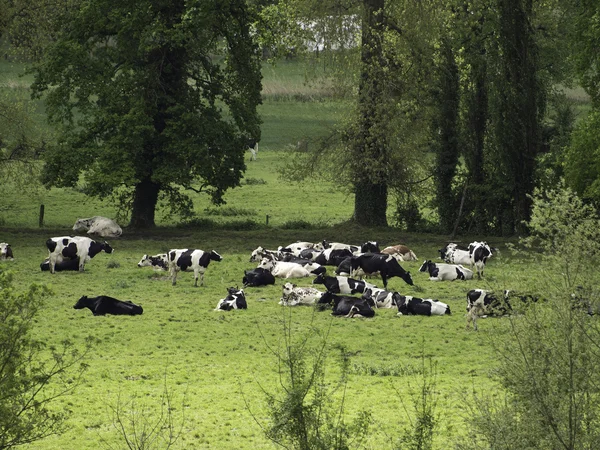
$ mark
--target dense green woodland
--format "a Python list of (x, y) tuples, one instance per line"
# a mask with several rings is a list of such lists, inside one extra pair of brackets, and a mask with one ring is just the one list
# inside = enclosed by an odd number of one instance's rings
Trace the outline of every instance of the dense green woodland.
[[(177, 448), (398, 448), (591, 449), (600, 447), (598, 370), (600, 362), (598, 311), (598, 208), (600, 204), (600, 4), (591, 0), (452, 0), (419, 2), (375, 0), (141, 0), (123, 3), (112, 0), (0, 0), (0, 241), (12, 244), (16, 260), (0, 263), (0, 448)], [(448, 303), (454, 314), (446, 317), (397, 317), (394, 311), (378, 311), (374, 319), (331, 320), (329, 313), (279, 307), (281, 284), (248, 292), (249, 310), (227, 314), (211, 311), (229, 286), (239, 285), (251, 251), (259, 245), (273, 248), (299, 240), (409, 244), (421, 259), (435, 259), (447, 239), (467, 243), (485, 238), (495, 250), (483, 280), (435, 283), (418, 271), (421, 261), (403, 264), (418, 281), (411, 287), (393, 278), (391, 290)], [(39, 274), (47, 237), (70, 234), (75, 219), (99, 214), (118, 219), (125, 231), (113, 255), (99, 255), (82, 274)], [(193, 289), (185, 272), (175, 288), (161, 274), (135, 267), (142, 255), (193, 247), (219, 251), (225, 258), (208, 269), (206, 286)], [(539, 299), (534, 305), (515, 305), (511, 316), (483, 321), (481, 332), (464, 331), (465, 292), (474, 288), (516, 291)], [(144, 305), (144, 316), (126, 321), (81, 314), (71, 308), (79, 296), (103, 293)], [(250, 140), (259, 141), (258, 161), (251, 161), (246, 148)]]

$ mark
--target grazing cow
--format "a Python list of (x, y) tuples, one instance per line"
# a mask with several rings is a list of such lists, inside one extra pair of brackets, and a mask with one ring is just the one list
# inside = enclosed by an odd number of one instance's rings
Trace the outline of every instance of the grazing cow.
[(398, 311), (398, 315), (424, 315), (428, 316), (437, 315), (451, 315), (450, 307), (446, 303), (431, 299), (423, 299), (411, 296), (400, 296), (397, 303)]
[(354, 253), (360, 250), (360, 247), (358, 246), (346, 244), (335, 242), (328, 242), (324, 239), (321, 244), (322, 244), (324, 250), (330, 249), (331, 250), (350, 250), (351, 253)]
[(380, 253), (396, 256), (399, 260), (404, 261), (417, 261), (417, 255), (405, 245), (400, 244), (393, 246), (389, 246), (383, 249)]
[(204, 274), (211, 260), (219, 262), (224, 258), (215, 251), (207, 252), (197, 249), (171, 249), (168, 253), (169, 269), (172, 280), (172, 285), (176, 285), (176, 278), (179, 271), (184, 271), (188, 268), (191, 268), (194, 272), (194, 286), (197, 287), (198, 275), (201, 277), (201, 285), (203, 285)]
[(448, 280), (452, 281), (457, 279), (462, 280), (469, 280), (473, 278), (473, 272), (469, 269), (466, 268), (461, 265), (438, 263), (434, 263), (430, 260), (425, 260), (419, 269), (420, 272), (428, 272), (430, 276), (430, 281), (441, 281)]
[(0, 260), (13, 260), (14, 256), (10, 244), (6, 243), (0, 243)]
[(360, 253), (380, 253), (380, 250), (377, 242), (375, 241), (368, 241), (361, 245), (360, 249)]
[(246, 143), (246, 149), (250, 151), (251, 155), (251, 160), (256, 161), (258, 152), (258, 141), (257, 141), (253, 139), (248, 139)]
[(138, 262), (137, 267), (153, 267), (153, 269), (158, 270), (166, 271), (169, 269), (168, 256), (165, 252), (165, 254), (159, 254), (152, 256), (146, 255), (148, 254), (143, 255), (142, 259)]
[(107, 296), (99, 296), (90, 298), (86, 296), (82, 296), (73, 307), (75, 309), (89, 308), (92, 312), (94, 316), (109, 314), (118, 315), (141, 315), (143, 312), (143, 308), (129, 301), (123, 301)]
[(263, 268), (270, 271), (274, 277), (285, 278), (299, 278), (306, 277), (310, 276), (310, 272), (300, 264), (292, 263), (290, 262), (274, 261), (264, 258), (260, 263), (258, 267)]
[[(79, 258), (74, 259), (65, 259), (61, 261), (57, 261), (54, 268), (55, 271), (79, 271)], [(40, 265), (41, 271), (50, 271), (50, 259), (46, 258)]]
[(86, 231), (89, 234), (94, 234), (103, 237), (119, 237), (122, 233), (122, 229), (114, 220), (100, 216), (94, 216), (90, 218), (77, 219), (73, 227), (73, 231), (79, 233)]
[(263, 247), (259, 246), (252, 252), (249, 262), (259, 262), (263, 259), (266, 258), (277, 261), (281, 259), (282, 255), (282, 252), (278, 250), (277, 251), (264, 249)]
[(323, 265), (338, 266), (345, 258), (353, 256), (352, 250), (346, 249), (326, 249), (316, 257), (314, 261), (319, 264)]
[(311, 305), (321, 298), (324, 293), (315, 288), (307, 287), (298, 287), (294, 284), (288, 282), (283, 285), (282, 292), (282, 297), (279, 303), (281, 305), (288, 306), (307, 305)]
[(244, 271), (244, 276), (242, 280), (244, 287), (257, 287), (262, 286), (271, 285), (275, 284), (275, 278), (269, 270), (260, 267), (248, 271)]
[(332, 315), (337, 316), (343, 316), (347, 318), (358, 317), (363, 317), (367, 318), (375, 316), (375, 312), (366, 299), (349, 296), (341, 296), (328, 292), (323, 293), (323, 294), (318, 302), (319, 305), (323, 305), (328, 304), (332, 305)]
[(366, 288), (375, 288), (375, 286), (364, 281), (342, 276), (327, 276), (324, 274), (320, 274), (313, 280), (313, 284), (324, 284), (328, 292), (335, 293), (349, 294), (364, 293)]
[(512, 309), (510, 305), (506, 300), (509, 291), (504, 292), (505, 301), (500, 301), (494, 293), (480, 289), (472, 289), (467, 294), (467, 329), (469, 328), (471, 321), (475, 330), (478, 330), (477, 319), (489, 315), (502, 315), (511, 310)]
[(400, 300), (400, 294), (397, 292), (385, 291), (387, 290), (376, 288), (366, 288), (362, 296), (362, 298), (366, 300), (370, 300), (376, 308), (391, 308), (395, 307)]
[(102, 251), (110, 254), (114, 251), (106, 241), (102, 242), (95, 241), (87, 237), (75, 236), (77, 237), (59, 237), (49, 238), (46, 243), (49, 253), (49, 268), (52, 275), (55, 271), (55, 265), (65, 259), (79, 259), (79, 271), (84, 271), (84, 266), (87, 261)]
[(223, 310), (224, 311), (229, 311), (235, 309), (247, 309), (247, 304), (245, 294), (243, 290), (238, 288), (231, 287), (227, 289), (228, 293), (226, 297), (220, 300), (218, 304), (215, 309), (215, 311)]
[(354, 277), (360, 267), (366, 275), (371, 275), (379, 272), (385, 289), (387, 286), (387, 280), (392, 277), (397, 276), (403, 279), (409, 286), (414, 284), (409, 272), (404, 270), (393, 256), (380, 254), (366, 253), (359, 256), (356, 256), (351, 259), (351, 273)]

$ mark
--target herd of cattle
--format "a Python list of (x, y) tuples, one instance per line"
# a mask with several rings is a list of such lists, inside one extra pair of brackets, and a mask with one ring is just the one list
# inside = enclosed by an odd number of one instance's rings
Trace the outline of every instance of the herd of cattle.
[[(399, 315), (439, 315), (452, 314), (447, 304), (437, 300), (406, 295), (387, 290), (388, 280), (397, 276), (409, 285), (413, 285), (412, 275), (401, 266), (400, 262), (417, 260), (415, 253), (403, 244), (380, 249), (376, 241), (368, 241), (359, 246), (323, 241), (318, 243), (298, 242), (273, 250), (258, 247), (250, 254), (250, 262), (259, 263), (256, 268), (244, 271), (242, 282), (244, 288), (273, 285), (276, 278), (301, 278), (314, 276), (312, 284), (325, 286), (325, 291), (312, 287), (299, 287), (289, 282), (283, 284), (280, 304), (285, 306), (314, 305), (320, 309), (330, 309), (333, 315), (348, 317), (373, 317), (378, 308), (396, 308)], [(467, 248), (451, 242), (439, 250), (442, 263), (425, 260), (418, 271), (428, 273), (430, 281), (467, 280), (474, 278), (474, 271), (464, 266), (474, 267), (481, 279), (487, 261), (492, 255), (492, 248), (485, 242), (473, 242)], [(64, 236), (49, 238), (46, 243), (49, 254), (39, 267), (44, 271), (84, 270), (85, 263), (101, 252), (111, 253), (113, 249), (108, 243), (83, 236)], [(180, 271), (194, 271), (194, 286), (204, 283), (204, 274), (211, 261), (222, 261), (222, 256), (214, 250), (208, 252), (197, 249), (171, 249), (167, 253), (143, 256), (137, 267), (152, 267), (156, 270), (167, 271), (174, 286)], [(477, 318), (488, 314), (510, 310), (509, 292), (505, 291), (499, 300), (492, 292), (473, 288), (467, 295), (467, 326), (471, 325), (477, 330)], [(142, 315), (142, 306), (105, 296), (89, 298), (84, 296), (74, 305), (75, 309), (88, 308), (96, 315), (111, 314)], [(247, 303), (244, 289), (229, 287), (225, 298), (219, 300), (216, 310), (247, 309)], [(98, 228), (95, 218), (79, 219), (73, 228), (76, 231), (88, 230), (92, 234), (112, 235), (117, 236), (122, 233), (108, 222), (102, 221), (103, 227)], [(0, 259), (14, 259), (10, 244), (0, 243)], [(363, 280), (367, 276), (378, 276), (382, 279), (383, 289)], [(335, 267), (335, 275), (327, 275), (328, 267)]]

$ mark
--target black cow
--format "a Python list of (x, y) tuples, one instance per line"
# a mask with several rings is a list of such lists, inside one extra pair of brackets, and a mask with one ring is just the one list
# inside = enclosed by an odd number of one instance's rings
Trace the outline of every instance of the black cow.
[(244, 276), (242, 282), (245, 287), (256, 287), (270, 285), (275, 284), (275, 279), (271, 272), (267, 269), (261, 268), (260, 267), (255, 269), (244, 271)]
[(346, 249), (326, 249), (315, 258), (314, 261), (319, 264), (322, 265), (338, 266), (345, 258), (353, 256), (352, 250)]
[(328, 276), (324, 274), (320, 274), (313, 280), (313, 284), (324, 284), (328, 292), (335, 293), (349, 294), (364, 293), (366, 288), (375, 288), (375, 286), (362, 280), (358, 280), (342, 276)]
[(451, 315), (450, 307), (446, 303), (431, 299), (424, 299), (411, 296), (406, 296), (400, 295), (397, 301), (398, 315), (423, 315), (427, 316), (438, 315)]
[(220, 310), (229, 311), (235, 309), (247, 309), (247, 304), (244, 291), (241, 289), (231, 287), (227, 289), (228, 293), (226, 297), (220, 300), (215, 310)]
[(82, 296), (73, 307), (75, 309), (89, 308), (95, 316), (108, 314), (119, 315), (141, 315), (143, 312), (143, 308), (129, 301), (123, 301), (107, 296), (99, 296), (90, 298), (86, 296)]
[(387, 280), (392, 277), (397, 276), (403, 279), (407, 284), (412, 285), (414, 284), (409, 272), (403, 269), (398, 262), (393, 256), (389, 255), (369, 253), (366, 253), (359, 256), (352, 257), (351, 262), (351, 274), (355, 274), (359, 267), (368, 275), (379, 273), (385, 288), (387, 288)]
[(380, 253), (380, 249), (377, 242), (375, 241), (368, 241), (361, 245), (360, 252), (363, 253)]
[[(66, 259), (56, 263), (55, 266), (55, 271), (79, 271), (79, 258), (74, 259)], [(50, 271), (50, 259), (46, 258), (40, 265), (41, 271)]]
[(343, 316), (349, 318), (356, 316), (363, 317), (373, 317), (375, 313), (368, 301), (364, 299), (350, 296), (341, 296), (325, 291), (317, 303), (321, 306), (328, 304), (332, 305), (332, 315), (337, 316)]

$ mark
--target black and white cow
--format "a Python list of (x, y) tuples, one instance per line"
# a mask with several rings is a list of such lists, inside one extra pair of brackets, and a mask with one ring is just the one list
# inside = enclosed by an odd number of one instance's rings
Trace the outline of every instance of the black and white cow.
[(270, 271), (274, 277), (283, 278), (297, 278), (308, 277), (311, 275), (310, 271), (303, 266), (299, 264), (289, 262), (275, 261), (264, 258), (259, 264), (258, 268), (263, 268)]
[(258, 141), (254, 139), (248, 139), (246, 142), (246, 149), (250, 151), (251, 155), (251, 160), (256, 161), (258, 152)]
[(360, 253), (380, 253), (380, 249), (377, 242), (375, 241), (368, 241), (361, 245), (360, 249)]
[(447, 256), (449, 252), (455, 250), (455, 249), (464, 251), (468, 251), (468, 247), (466, 247), (462, 245), (454, 243), (449, 243), (437, 251), (440, 253), (440, 259), (444, 260), (445, 261), (447, 260)]
[(13, 260), (14, 258), (13, 252), (10, 244), (8, 243), (0, 243), (0, 261), (3, 260)]
[(312, 260), (310, 261), (315, 261), (318, 256), (323, 252), (323, 250), (319, 250), (315, 248), (311, 248), (309, 249), (304, 249), (299, 253), (299, 257), (305, 259)]
[[(74, 259), (65, 259), (56, 263), (54, 270), (57, 271), (79, 271), (79, 257)], [(50, 259), (46, 258), (40, 265), (41, 271), (50, 271)]]
[(302, 257), (301, 252), (305, 250), (310, 250), (314, 252), (319, 252), (323, 250), (321, 243), (315, 243), (303, 241), (298, 241), (285, 247), (289, 250), (289, 252), (298, 257)]
[(364, 281), (342, 276), (328, 276), (324, 274), (320, 274), (313, 280), (313, 284), (324, 284), (328, 292), (335, 293), (349, 294), (364, 293), (366, 288), (375, 288), (375, 286)]
[(407, 284), (412, 285), (414, 284), (409, 272), (403, 269), (398, 262), (393, 256), (380, 254), (366, 253), (359, 256), (356, 256), (351, 259), (351, 273), (353, 277), (360, 267), (365, 274), (369, 275), (379, 273), (385, 288), (387, 287), (387, 280), (392, 277), (397, 276), (403, 279)]
[(275, 284), (275, 279), (272, 273), (268, 270), (261, 267), (250, 270), (244, 272), (244, 276), (242, 282), (245, 287), (257, 287), (262, 286), (271, 285)]
[(323, 292), (315, 288), (307, 287), (299, 287), (294, 284), (288, 282), (283, 285), (282, 292), (282, 297), (279, 304), (285, 306), (312, 305), (322, 297)]
[[(493, 292), (480, 289), (472, 289), (467, 294), (467, 330), (472, 322), (475, 331), (478, 329), (477, 323), (477, 319), (489, 315), (503, 315), (512, 309), (509, 302), (500, 300)], [(508, 292), (505, 292), (504, 295), (505, 297)]]
[(226, 297), (220, 300), (215, 309), (215, 311), (223, 310), (224, 311), (229, 311), (235, 309), (247, 309), (247, 304), (245, 294), (243, 290), (236, 287), (231, 287), (227, 289), (228, 293)]
[(211, 261), (215, 261), (219, 262), (224, 258), (215, 251), (207, 252), (197, 249), (172, 249), (167, 253), (168, 257), (170, 274), (172, 281), (172, 285), (176, 285), (176, 278), (179, 271), (184, 271), (190, 267), (194, 272), (194, 286), (197, 286), (199, 274), (201, 278), (201, 285), (203, 285), (204, 274)]
[(270, 250), (266, 249), (261, 246), (259, 246), (251, 253), (250, 262), (259, 262), (263, 259), (266, 258), (270, 260), (279, 261), (282, 257), (282, 252), (279, 250)]
[(82, 296), (73, 307), (75, 309), (89, 308), (92, 312), (94, 316), (110, 314), (117, 315), (141, 315), (143, 312), (143, 308), (129, 301), (123, 301), (107, 296), (102, 296), (92, 297)]
[(385, 291), (387, 290), (376, 288), (366, 288), (362, 296), (363, 299), (368, 300), (370, 299), (373, 304), (376, 308), (391, 308), (395, 307), (400, 300), (400, 294), (397, 292)]
[(282, 257), (281, 262), (288, 262), (298, 264), (302, 266), (307, 269), (311, 273), (317, 275), (321, 273), (326, 273), (326, 268), (315, 262), (309, 259), (302, 258), (294, 256), (293, 254), (289, 253)]
[(448, 244), (444, 249), (440, 250), (440, 254), (444, 254), (443, 258), (447, 263), (469, 265), (476, 268), (479, 278), (483, 277), (483, 272), (486, 262), (492, 255), (491, 247), (485, 242), (476, 242), (478, 241), (470, 243), (467, 249), (461, 248), (455, 244)]
[(90, 218), (77, 219), (73, 227), (73, 231), (77, 233), (84, 232), (84, 231), (90, 234), (98, 235), (102, 237), (119, 237), (122, 233), (121, 227), (112, 219), (100, 216), (94, 216)]
[(339, 265), (345, 258), (353, 256), (353, 252), (348, 249), (326, 249), (315, 257), (314, 261), (321, 265), (339, 266)]
[(383, 249), (381, 253), (395, 256), (401, 261), (416, 261), (417, 257), (415, 253), (407, 246), (402, 244), (399, 244), (394, 246), (389, 246)]
[(168, 256), (165, 252), (164, 254), (159, 254), (152, 256), (145, 254), (137, 264), (138, 267), (152, 267), (156, 270), (166, 271), (169, 269)]
[(102, 251), (110, 254), (114, 250), (106, 241), (102, 242), (92, 240), (91, 238), (79, 236), (71, 237), (66, 236), (64, 237), (58, 237), (50, 238), (46, 241), (46, 245), (49, 251), (49, 265), (50, 273), (54, 273), (56, 264), (66, 259), (79, 259), (79, 271), (84, 271), (85, 263)]
[(419, 269), (420, 272), (428, 272), (430, 276), (430, 281), (459, 280), (469, 280), (473, 278), (473, 272), (469, 269), (466, 268), (461, 265), (440, 263), (435, 263), (430, 260), (425, 260)]
[(424, 299), (411, 296), (403, 296), (401, 295), (397, 303), (398, 311), (398, 315), (424, 315), (428, 316), (437, 315), (451, 315), (450, 307), (446, 303), (431, 299)]
[(325, 240), (323, 240), (321, 244), (322, 244), (324, 250), (330, 249), (331, 250), (339, 250), (341, 249), (350, 250), (351, 253), (354, 253), (360, 250), (360, 246), (352, 245), (336, 242), (329, 242)]
[(337, 316), (343, 316), (347, 318), (358, 317), (364, 317), (366, 318), (373, 317), (375, 313), (368, 300), (361, 298), (343, 295), (340, 296), (330, 292), (324, 292), (318, 302), (321, 307), (327, 304), (332, 305), (332, 315)]

